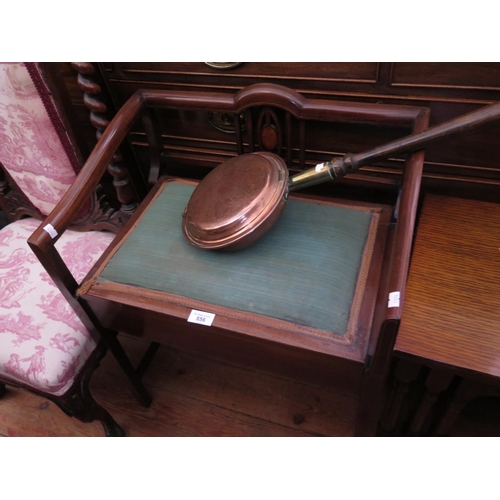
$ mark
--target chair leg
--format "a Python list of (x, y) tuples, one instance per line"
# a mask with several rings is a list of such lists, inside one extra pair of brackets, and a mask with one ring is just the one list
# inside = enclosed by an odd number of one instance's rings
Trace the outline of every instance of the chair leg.
[(77, 382), (73, 386), (71, 390), (62, 397), (50, 396), (46, 396), (54, 402), (64, 413), (81, 421), (87, 423), (95, 421), (100, 421), (107, 437), (120, 437), (125, 436), (125, 432), (112, 417), (109, 412), (96, 402), (90, 393), (89, 386), (90, 378), (99, 365), (100, 361), (106, 351), (98, 346), (95, 353), (89, 361), (85, 371)]
[(69, 416), (74, 417), (83, 422), (88, 423), (95, 421), (100, 421), (104, 429), (105, 437), (124, 437), (125, 433), (122, 428), (105, 409), (94, 400), (87, 387), (74, 392), (69, 400), (50, 398), (61, 410)]

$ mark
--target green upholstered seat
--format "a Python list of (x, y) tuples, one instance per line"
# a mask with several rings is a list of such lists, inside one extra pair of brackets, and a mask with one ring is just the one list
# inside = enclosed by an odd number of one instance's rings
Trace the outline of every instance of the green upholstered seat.
[(329, 332), (341, 336), (346, 335), (352, 303), (363, 259), (368, 258), (365, 249), (374, 212), (367, 208), (355, 208), (290, 199), (277, 225), (260, 240), (247, 248), (236, 252), (209, 251), (193, 247), (185, 240), (181, 229), (182, 213), (194, 188), (191, 184), (168, 182), (136, 227), (100, 274), (99, 281), (121, 283), (170, 293), (216, 305), (258, 314)]

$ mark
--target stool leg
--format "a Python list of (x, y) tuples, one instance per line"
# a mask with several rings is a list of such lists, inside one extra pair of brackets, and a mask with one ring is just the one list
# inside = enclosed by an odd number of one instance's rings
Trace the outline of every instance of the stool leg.
[(107, 335), (104, 339), (108, 347), (111, 352), (126, 376), (130, 388), (132, 392), (142, 406), (147, 407), (151, 406), (151, 397), (143, 384), (141, 380), (143, 373), (138, 374), (131, 363), (122, 346), (116, 337), (116, 335)]

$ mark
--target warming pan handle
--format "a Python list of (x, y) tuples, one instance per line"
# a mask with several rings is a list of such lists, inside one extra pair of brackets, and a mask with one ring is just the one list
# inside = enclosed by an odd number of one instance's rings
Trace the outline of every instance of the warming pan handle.
[(357, 170), (366, 165), (392, 157), (420, 150), (432, 143), (453, 136), (469, 132), (481, 126), (494, 121), (500, 119), (500, 102), (482, 108), (416, 134), (401, 138), (363, 153), (353, 154), (347, 154), (343, 157), (335, 158), (328, 162), (319, 165), (294, 176), (289, 179), (289, 191), (314, 185), (330, 180), (342, 177)]

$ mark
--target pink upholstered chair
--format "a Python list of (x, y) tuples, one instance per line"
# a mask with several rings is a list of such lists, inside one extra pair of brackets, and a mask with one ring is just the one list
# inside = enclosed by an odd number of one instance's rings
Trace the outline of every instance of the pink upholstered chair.
[[(13, 222), (0, 230), (0, 395), (4, 393), (6, 384), (25, 388), (51, 399), (66, 413), (83, 421), (101, 420), (107, 435), (123, 435), (123, 431), (106, 410), (94, 401), (88, 389), (88, 380), (109, 347), (124, 371), (139, 402), (145, 406), (150, 405), (150, 398), (117, 339), (116, 334), (101, 327), (67, 291), (73, 282), (68, 273), (56, 286), (27, 244), (27, 239), (40, 224), (40, 219), (50, 212), (75, 180), (80, 164), (37, 65), (33, 63), (0, 63), (0, 168), (0, 207)], [(108, 206), (103, 206), (101, 196), (94, 195), (72, 229), (64, 233), (56, 245), (75, 282), (80, 282), (110, 242), (121, 225), (120, 220)], [(93, 228), (109, 231), (86, 231)]]

